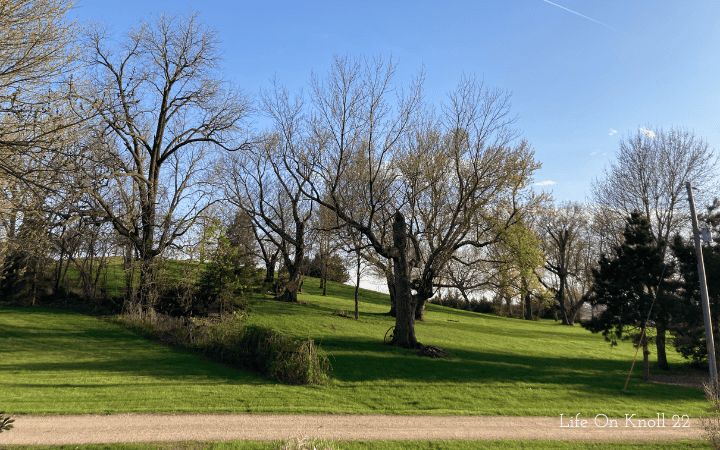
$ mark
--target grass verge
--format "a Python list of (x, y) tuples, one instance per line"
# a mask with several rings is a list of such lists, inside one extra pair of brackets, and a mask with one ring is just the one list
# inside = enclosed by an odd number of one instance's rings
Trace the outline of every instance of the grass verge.
[[(300, 339), (311, 338), (328, 352), (333, 369), (328, 382), (320, 386), (291, 386), (270, 381), (196, 355), (150, 342), (124, 328), (90, 317), (57, 310), (1, 308), (0, 312), (0, 394), (6, 414), (69, 414), (139, 412), (431, 414), (526, 416), (594, 415), (652, 417), (659, 413), (697, 417), (705, 413), (708, 407), (701, 390), (645, 383), (634, 377), (625, 395), (620, 394), (635, 349), (625, 342), (613, 349), (600, 337), (578, 327), (565, 327), (550, 321), (523, 321), (428, 305), (426, 321), (417, 324), (416, 333), (420, 342), (441, 347), (453, 355), (451, 360), (420, 358), (410, 351), (382, 345), (382, 337), (395, 320), (385, 314), (389, 308), (387, 296), (363, 290), (360, 306), (360, 321), (334, 315), (334, 311), (352, 309), (352, 287), (329, 283), (328, 297), (321, 296), (315, 280), (307, 279), (301, 305), (262, 299), (255, 300), (247, 323), (289, 333)], [(669, 354), (671, 366), (683, 363), (679, 355)]]

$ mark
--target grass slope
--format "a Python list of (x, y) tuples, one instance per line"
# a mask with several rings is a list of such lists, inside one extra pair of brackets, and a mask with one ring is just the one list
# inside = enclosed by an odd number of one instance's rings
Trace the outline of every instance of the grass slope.
[[(2, 308), (0, 315), (0, 383), (1, 410), (13, 414), (55, 414), (145, 412), (207, 412), (413, 414), (465, 414), (523, 416), (593, 415), (652, 417), (659, 413), (698, 416), (707, 410), (700, 390), (650, 384), (633, 378), (625, 395), (620, 395), (634, 351), (628, 343), (613, 349), (600, 337), (577, 327), (564, 327), (551, 321), (532, 322), (470, 313), (429, 304), (426, 321), (417, 324), (416, 333), (421, 343), (436, 345), (452, 353), (452, 361), (416, 357), (412, 352), (381, 345), (382, 337), (395, 320), (383, 314), (389, 309), (387, 296), (363, 290), (360, 321), (334, 316), (334, 310), (353, 310), (352, 288), (331, 283), (327, 297), (318, 296), (317, 280), (308, 279), (303, 287), (309, 292), (299, 297), (309, 305), (286, 304), (260, 298), (252, 303), (249, 323), (267, 326), (317, 340), (330, 355), (333, 368), (330, 381), (322, 386), (290, 386), (271, 382), (182, 351), (154, 344), (120, 327), (94, 318), (56, 310)], [(682, 363), (678, 355), (669, 354), (670, 364)]]

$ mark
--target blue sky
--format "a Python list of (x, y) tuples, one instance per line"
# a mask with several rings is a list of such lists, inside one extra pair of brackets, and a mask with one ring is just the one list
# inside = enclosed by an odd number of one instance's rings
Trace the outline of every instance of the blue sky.
[(590, 183), (614, 157), (621, 139), (643, 127), (684, 127), (704, 138), (715, 149), (720, 143), (720, 1), (665, 2), (655, 1), (524, 0), (502, 1), (364, 1), (293, 2), (202, 0), (82, 0), (73, 13), (80, 19), (109, 23), (118, 37), (129, 28), (156, 12), (187, 13), (191, 8), (200, 11), (200, 18), (219, 33), (226, 77), (251, 94), (257, 94), (275, 76), (293, 92), (307, 86), (311, 72), (327, 73), (334, 54), (357, 56), (392, 56), (399, 64), (396, 81), (406, 85), (421, 66), (425, 66), (427, 99), (438, 105), (464, 74), (475, 74), (491, 86), (512, 92), (513, 111), (520, 116), (516, 125), (543, 165), (534, 181), (555, 183), (536, 188), (551, 191), (556, 199), (584, 201), (590, 194)]

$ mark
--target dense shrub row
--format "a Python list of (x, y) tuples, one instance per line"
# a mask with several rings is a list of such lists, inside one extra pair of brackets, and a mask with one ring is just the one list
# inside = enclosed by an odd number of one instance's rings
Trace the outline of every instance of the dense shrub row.
[(115, 317), (114, 321), (124, 325), (136, 332), (167, 345), (191, 349), (202, 353), (212, 360), (256, 372), (270, 379), (293, 384), (320, 384), (327, 380), (330, 363), (324, 351), (315, 345), (312, 339), (299, 340), (275, 330), (252, 326), (247, 327), (242, 324), (242, 314), (228, 315), (223, 320), (214, 322), (208, 319), (176, 317), (160, 314), (143, 317), (139, 314), (130, 314)]

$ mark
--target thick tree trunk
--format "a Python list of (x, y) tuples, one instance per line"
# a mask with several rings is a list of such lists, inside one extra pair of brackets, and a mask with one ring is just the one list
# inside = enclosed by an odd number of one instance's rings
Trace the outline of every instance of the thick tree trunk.
[(420, 299), (419, 296), (414, 296), (415, 298), (415, 320), (418, 321), (424, 321), (425, 315), (425, 307), (428, 301), (427, 299)]
[(565, 278), (561, 276), (560, 279), (560, 287), (559, 291), (557, 295), (557, 300), (560, 307), (562, 323), (564, 325), (572, 325), (568, 318), (568, 312), (566, 308), (565, 301), (564, 289), (565, 285)]
[(289, 281), (285, 286), (282, 293), (278, 299), (285, 302), (297, 302), (297, 293), (300, 287), (300, 278), (299, 271), (295, 270), (291, 270)]
[(657, 351), (658, 367), (663, 370), (669, 370), (669, 365), (668, 365), (665, 347), (666, 339), (666, 330), (664, 324), (658, 323), (656, 325), (656, 347)]
[(266, 273), (265, 277), (264, 282), (270, 284), (274, 283), (275, 277), (275, 269), (278, 257), (277, 251), (269, 260), (266, 260)]
[(387, 313), (392, 317), (396, 317), (397, 315), (396, 301), (395, 284), (395, 278), (394, 272), (390, 274), (386, 274), (386, 279), (390, 297), (390, 311)]
[(139, 288), (140, 298), (140, 304), (144, 314), (148, 314), (154, 308), (158, 294), (158, 287), (156, 286), (155, 273), (155, 268), (153, 262), (153, 258), (148, 255), (141, 255), (140, 280), (140, 284)]
[(409, 265), (407, 259), (407, 236), (406, 223), (402, 214), (398, 210), (395, 214), (393, 226), (393, 245), (397, 252), (393, 259), (395, 278), (396, 323), (393, 338), (390, 344), (404, 348), (416, 348), (418, 345), (415, 335), (414, 329), (415, 321), (415, 308), (414, 299), (411, 294), (410, 285), (411, 283)]
[(528, 320), (532, 320), (532, 310), (531, 295), (530, 293), (526, 293), (524, 297), (525, 315), (525, 319)]

